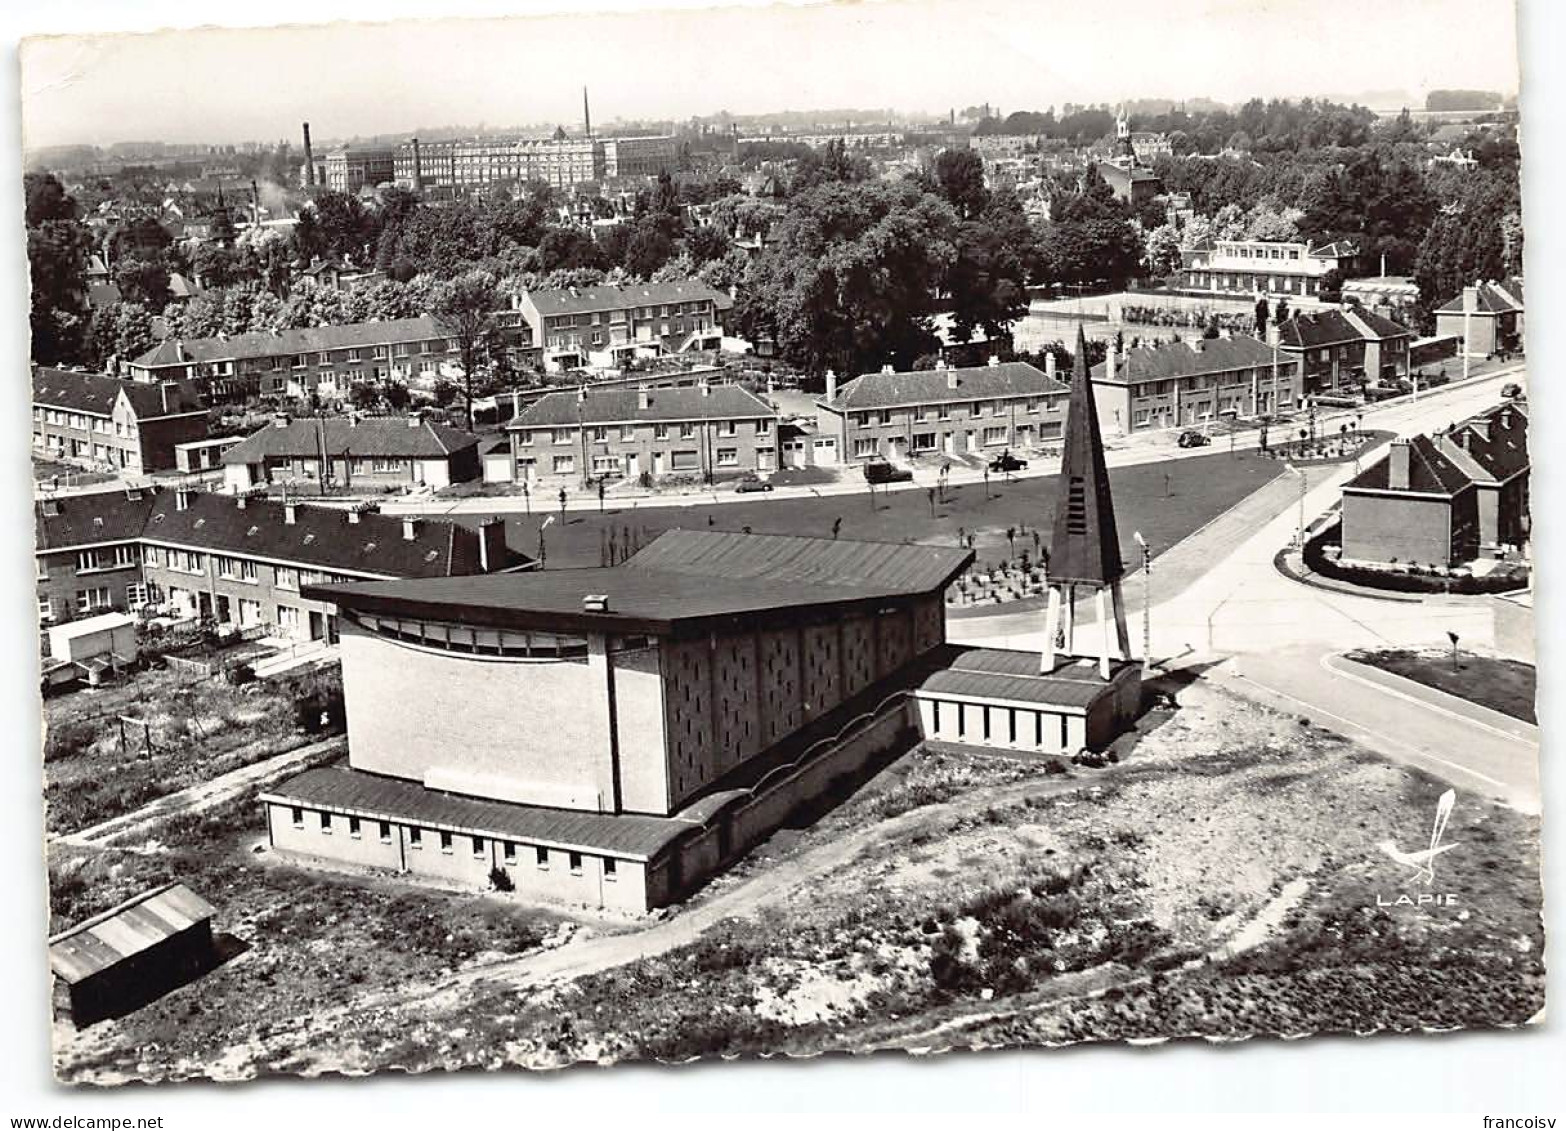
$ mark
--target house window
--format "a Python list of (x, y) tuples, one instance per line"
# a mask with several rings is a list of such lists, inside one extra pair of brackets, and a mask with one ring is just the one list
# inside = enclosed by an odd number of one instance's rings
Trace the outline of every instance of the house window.
[(324, 811), (319, 814), (320, 828), (323, 833), (330, 833), (332, 830), (332, 817), (330, 813)]
[(382, 843), (390, 843), (391, 839), (391, 825), (389, 821), (378, 821), (378, 834), (379, 838)]
[(769, 436), (772, 430), (772, 422), (767, 419), (757, 420), (755, 427), (755, 433), (758, 437)]
[(361, 825), (360, 818), (350, 815), (348, 825), (350, 837), (357, 839), (361, 837)]
[(297, 569), (289, 567), (277, 567), (275, 572), (276, 578), (276, 588), (297, 591), (300, 583), (299, 573)]
[(473, 856), (476, 858), (483, 858), (485, 854), (485, 838), (478, 836), (473, 836), (472, 841)]
[(856, 458), (862, 458), (874, 456), (877, 451), (877, 442), (873, 439), (855, 439), (853, 453)]
[(595, 473), (603, 474), (617, 472), (620, 468), (620, 457), (613, 455), (597, 455), (592, 458), (592, 468)]
[(570, 455), (557, 455), (553, 457), (553, 469), (556, 474), (568, 474), (574, 472), (574, 457)]
[(739, 461), (737, 449), (731, 448), (719, 448), (717, 451), (717, 465), (721, 467), (726, 466), (737, 466)]
[(505, 840), (502, 845), (502, 853), (504, 862), (508, 864), (514, 864), (516, 861), (516, 843)]
[(724, 437), (731, 437), (737, 435), (737, 422), (733, 420), (723, 420), (717, 426), (717, 435)]
[(417, 849), (422, 849), (422, 829), (418, 827), (410, 827), (408, 831), (409, 842), (410, 848)]
[(591, 431), (591, 440), (594, 442), (607, 442), (609, 438), (607, 427), (599, 426), (594, 426)]
[(936, 450), (936, 434), (932, 432), (913, 433), (912, 442), (913, 450), (919, 452), (927, 452)]
[(295, 806), (291, 808), (291, 819), (294, 827), (300, 829), (304, 828), (304, 811), (302, 807)]
[(536, 848), (536, 863), (539, 868), (544, 869), (548, 869), (549, 865), (549, 850), (545, 847), (540, 846)]
[(568, 857), (569, 868), (572, 875), (579, 875), (582, 873), (582, 855), (577, 852), (571, 852)]
[(441, 831), (439, 834), (439, 839), (441, 851), (446, 854), (451, 854), (453, 850), (453, 838), (451, 832)]
[(41, 619), (48, 621), (54, 619), (53, 604), (51, 599), (47, 597), (38, 598), (39, 615)]
[(552, 442), (556, 444), (567, 444), (572, 442), (574, 434), (572, 429), (554, 429), (552, 432)]
[(603, 862), (603, 876), (606, 881), (612, 881), (616, 879), (617, 875), (617, 861), (612, 858), (605, 858)]
[(621, 425), (620, 432), (620, 440), (628, 442), (635, 440), (635, 426), (630, 424)]
[(676, 450), (671, 453), (671, 466), (674, 471), (690, 471), (697, 470), (699, 466), (698, 453), (694, 450)]
[(87, 613), (95, 609), (106, 608), (112, 604), (111, 590), (106, 586), (79, 591), (78, 596), (78, 611), (83, 614)]
[(691, 422), (684, 422), (679, 425), (679, 435), (681, 439), (686, 439), (693, 438), (695, 434), (695, 424)]
[(669, 436), (669, 429), (667, 424), (657, 424), (654, 428), (654, 438), (658, 440), (666, 440)]
[(988, 427), (983, 430), (983, 444), (987, 446), (1002, 444), (1006, 443), (1006, 429), (1003, 427)]

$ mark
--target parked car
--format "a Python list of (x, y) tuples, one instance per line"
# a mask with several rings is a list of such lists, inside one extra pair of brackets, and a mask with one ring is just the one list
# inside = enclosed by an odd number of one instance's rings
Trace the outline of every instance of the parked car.
[(1028, 465), (1028, 461), (1015, 456), (1008, 451), (1004, 451), (989, 463), (989, 471), (1004, 473), (1025, 469)]
[(1501, 394), (1504, 398), (1511, 399), (1517, 399), (1523, 397), (1523, 391), (1521, 385), (1515, 382), (1504, 384), (1501, 390)]
[(905, 468), (898, 468), (885, 461), (870, 461), (863, 465), (863, 473), (866, 481), (872, 484), (879, 484), (911, 481), (913, 477), (912, 471)]
[(739, 480), (735, 486), (735, 492), (740, 493), (771, 492), (774, 488), (770, 481), (764, 480), (755, 475), (747, 475)]
[(1180, 433), (1177, 441), (1179, 448), (1192, 448), (1206, 446), (1211, 443), (1211, 438), (1200, 431), (1188, 429)]

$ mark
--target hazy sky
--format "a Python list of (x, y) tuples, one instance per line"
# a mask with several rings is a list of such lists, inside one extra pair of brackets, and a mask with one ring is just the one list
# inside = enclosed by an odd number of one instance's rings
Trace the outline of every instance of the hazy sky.
[[(619, 117), (678, 118), (725, 109), (738, 113), (850, 106), (941, 112), (989, 101), (1006, 111), (1138, 97), (1248, 98), (1406, 89), (1418, 98), (1431, 87), (1472, 87), (1512, 92), (1518, 88), (1515, 19), (1511, 0), (1122, 0), (1111, 3), (998, 0), (871, 3), (584, 16), (324, 25), (254, 30), (215, 29), (28, 40), (21, 55), (24, 143), (29, 146), (124, 140), (209, 141), (297, 138), (299, 121), (309, 120), (318, 141), (452, 124), (501, 126), (529, 122), (580, 123), (580, 86), (590, 86), (595, 123)], [(326, 0), (318, 10), (329, 17), (346, 6)]]

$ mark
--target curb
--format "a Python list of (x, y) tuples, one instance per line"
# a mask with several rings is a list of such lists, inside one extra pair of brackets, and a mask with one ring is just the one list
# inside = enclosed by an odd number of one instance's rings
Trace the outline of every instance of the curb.
[[(1320, 662), (1325, 671), (1487, 731), (1507, 740), (1539, 744), (1538, 726), (1445, 691), (1353, 659), (1343, 652), (1324, 654)], [(1438, 699), (1447, 699), (1483, 714), (1494, 716), (1497, 721), (1493, 723), (1443, 705)], [(1376, 676), (1364, 675), (1354, 669), (1374, 671)], [(1397, 684), (1408, 685), (1411, 690), (1402, 690)]]

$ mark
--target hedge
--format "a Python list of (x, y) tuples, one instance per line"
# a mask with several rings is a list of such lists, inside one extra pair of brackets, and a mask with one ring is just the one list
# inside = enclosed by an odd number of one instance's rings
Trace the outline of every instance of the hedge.
[(1303, 556), (1304, 565), (1312, 572), (1347, 583), (1373, 589), (1411, 593), (1472, 595), (1511, 592), (1527, 584), (1527, 570), (1514, 567), (1504, 567), (1483, 577), (1468, 575), (1449, 576), (1379, 569), (1350, 565), (1330, 559), (1325, 552), (1327, 545), (1341, 545), (1341, 525), (1336, 523), (1315, 537), (1307, 540)]

